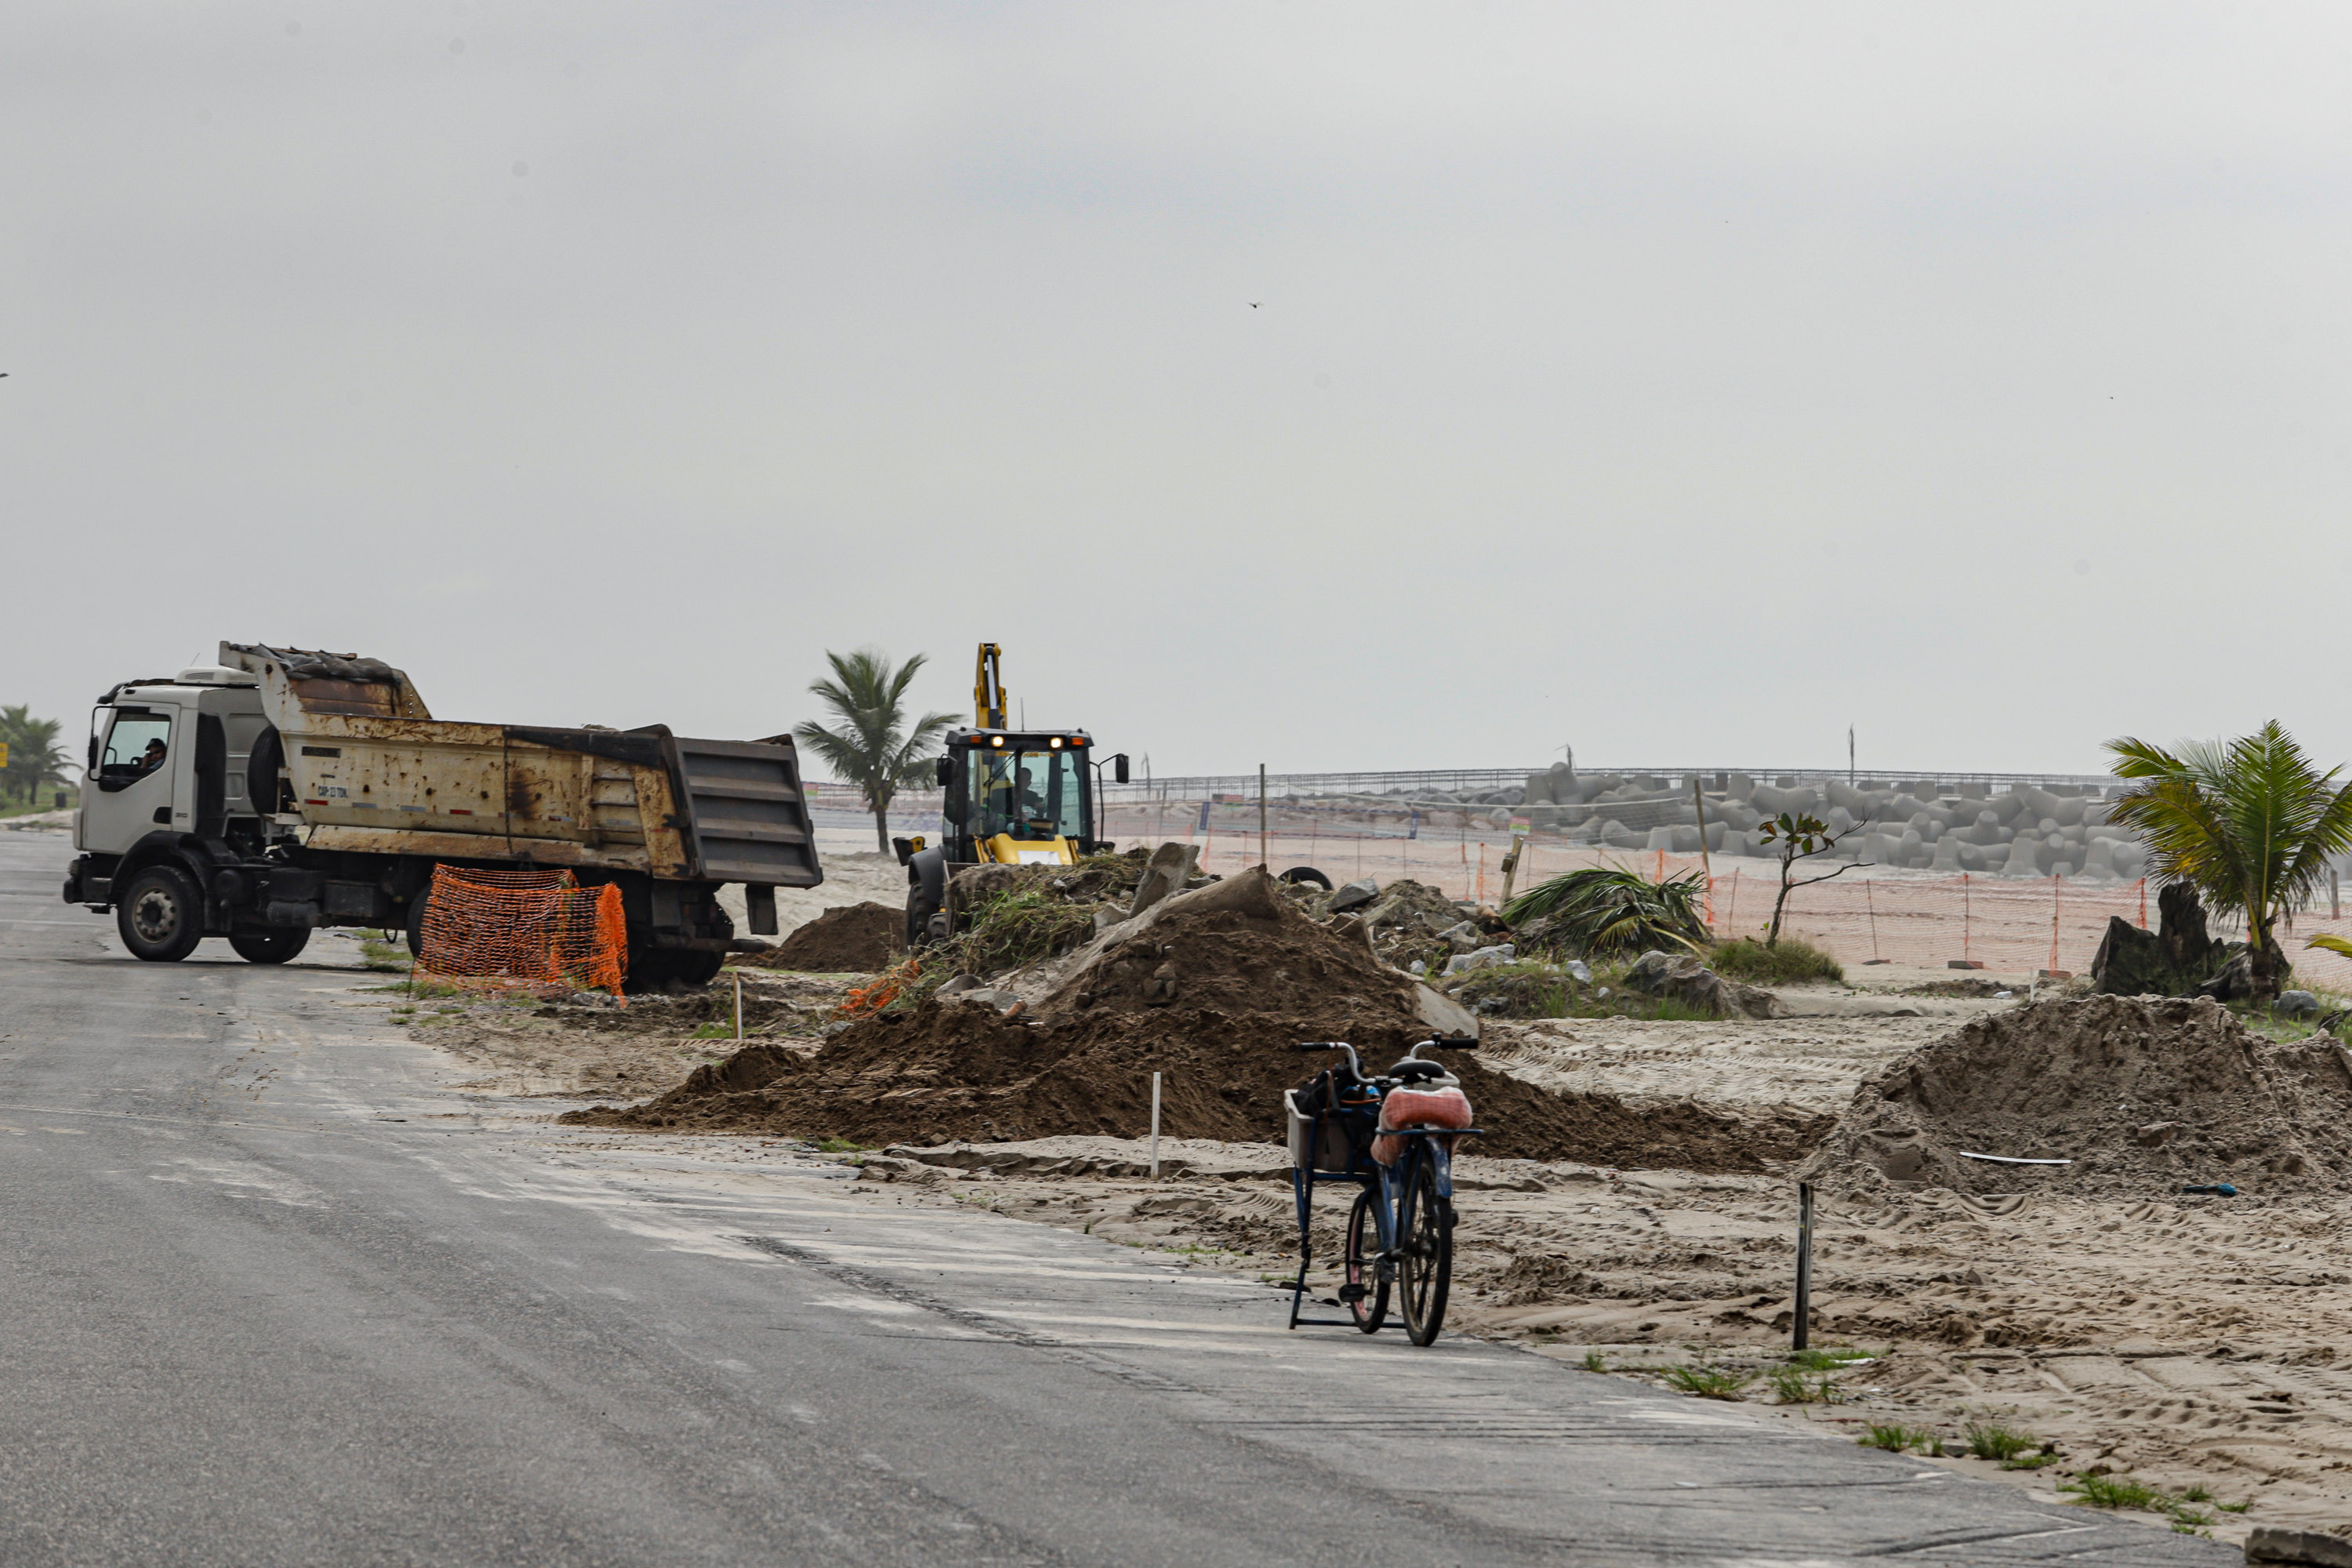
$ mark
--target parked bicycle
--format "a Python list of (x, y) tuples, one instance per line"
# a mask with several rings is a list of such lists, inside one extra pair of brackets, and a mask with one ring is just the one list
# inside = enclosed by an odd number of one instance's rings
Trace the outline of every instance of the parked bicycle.
[[(1408, 1337), (1418, 1347), (1433, 1343), (1442, 1326), (1450, 1286), (1454, 1221), (1451, 1161), (1456, 1140), (1479, 1132), (1457, 1078), (1421, 1052), (1471, 1049), (1473, 1039), (1433, 1036), (1418, 1043), (1383, 1074), (1367, 1077), (1353, 1046), (1343, 1042), (1307, 1042), (1294, 1047), (1302, 1052), (1339, 1052), (1345, 1058), (1285, 1096), (1301, 1255), (1288, 1326), (1352, 1326), (1370, 1335), (1385, 1326), (1393, 1289)], [(1350, 1311), (1349, 1320), (1308, 1319), (1300, 1315), (1311, 1258), (1311, 1208), (1315, 1186), (1341, 1182), (1359, 1187), (1347, 1225), (1340, 1300)]]

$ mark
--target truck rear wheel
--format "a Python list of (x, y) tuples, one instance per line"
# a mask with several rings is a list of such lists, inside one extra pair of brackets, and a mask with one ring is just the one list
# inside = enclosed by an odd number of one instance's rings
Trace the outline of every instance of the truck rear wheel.
[(125, 947), (140, 959), (152, 962), (177, 962), (190, 954), (203, 936), (203, 902), (194, 881), (176, 867), (156, 864), (135, 873), (117, 903), (118, 930)]
[(404, 921), (405, 942), (413, 959), (421, 959), (424, 942), (424, 926), (431, 887), (429, 882), (412, 894), (405, 910)]
[(693, 986), (705, 985), (718, 975), (725, 961), (725, 954), (704, 951), (659, 949), (636, 951), (629, 955), (625, 988), (630, 991), (661, 990), (672, 982)]
[(238, 955), (254, 963), (282, 963), (299, 954), (306, 945), (310, 934), (308, 928), (234, 933), (228, 939), (229, 944)]

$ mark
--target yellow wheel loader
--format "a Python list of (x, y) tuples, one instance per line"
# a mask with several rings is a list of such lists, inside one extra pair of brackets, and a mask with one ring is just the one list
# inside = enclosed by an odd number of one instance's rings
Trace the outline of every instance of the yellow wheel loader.
[(1116, 783), (1129, 782), (1129, 758), (1123, 753), (1097, 760), (1092, 737), (1084, 730), (1017, 731), (1009, 727), (999, 644), (981, 644), (975, 666), (975, 724), (950, 731), (936, 768), (944, 795), (941, 833), (936, 845), (920, 838), (895, 838), (894, 846), (909, 876), (906, 931), (909, 948), (946, 938), (954, 929), (956, 912), (948, 908), (948, 887), (957, 869), (978, 864), (1073, 864), (1079, 856), (1115, 847), (1097, 835), (1097, 784), (1106, 766)]

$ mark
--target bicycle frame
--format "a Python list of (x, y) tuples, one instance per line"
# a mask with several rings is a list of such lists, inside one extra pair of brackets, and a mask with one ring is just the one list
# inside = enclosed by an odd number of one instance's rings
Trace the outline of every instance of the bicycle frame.
[[(1311, 1213), (1313, 1190), (1318, 1184), (1339, 1183), (1379, 1194), (1372, 1207), (1380, 1247), (1379, 1267), (1384, 1276), (1394, 1270), (1399, 1215), (1402, 1200), (1422, 1162), (1433, 1160), (1436, 1192), (1446, 1203), (1452, 1202), (1451, 1140), (1481, 1131), (1475, 1129), (1403, 1129), (1382, 1134), (1406, 1140), (1406, 1147), (1393, 1165), (1382, 1167), (1365, 1154), (1352, 1153), (1346, 1172), (1326, 1172), (1293, 1166), (1292, 1176), (1300, 1241), (1300, 1263), (1294, 1284), (1288, 1327), (1335, 1326), (1360, 1329), (1353, 1320), (1307, 1318), (1300, 1315), (1311, 1258)], [(1313, 1134), (1318, 1141), (1323, 1120), (1347, 1112), (1318, 1111)], [(1382, 1330), (1406, 1327), (1401, 1320), (1381, 1325)], [(1377, 1121), (1377, 1105), (1370, 1109), (1370, 1119)]]

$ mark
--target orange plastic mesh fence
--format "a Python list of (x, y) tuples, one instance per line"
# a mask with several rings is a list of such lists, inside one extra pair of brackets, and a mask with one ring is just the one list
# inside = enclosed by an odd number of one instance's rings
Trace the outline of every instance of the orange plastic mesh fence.
[[(2042, 969), (2084, 973), (2111, 917), (2145, 929), (2156, 924), (2154, 889), (2142, 880), (1931, 874), (1869, 868), (1792, 893), (1784, 927), (1852, 966), (1877, 960), (1912, 967), (1978, 963), (1993, 971), (2029, 974)], [(1454, 897), (1500, 900), (1500, 877), (1490, 862), (1481, 891), (1478, 848), (1465, 837), (1367, 833), (1333, 822), (1278, 826), (1266, 847), (1271, 871), (1312, 865), (1338, 883), (1369, 876), (1381, 884), (1410, 877)], [(1777, 863), (1757, 857), (1678, 855), (1572, 845), (1540, 833), (1527, 838), (1514, 879), (1515, 892), (1580, 866), (1619, 865), (1652, 877), (1710, 872), (1706, 899), (1710, 925), (1718, 938), (1763, 934), (1777, 886)], [(1125, 844), (1190, 843), (1201, 851), (1202, 868), (1226, 876), (1259, 862), (1253, 801), (1244, 833), (1233, 831), (1235, 819), (1213, 812), (1202, 830), (1199, 805), (1114, 808), (1106, 830)], [(2326, 931), (2352, 939), (2352, 902), (2336, 917), (2323, 897), (2315, 909), (2296, 911), (2280, 939), (2294, 968), (2295, 984), (2352, 994), (2352, 960), (2304, 946), (2309, 935)], [(1477, 843), (1498, 858), (1512, 836), (1500, 829)], [(1799, 877), (1820, 876), (1838, 864), (1828, 858), (1803, 863)], [(2236, 941), (2243, 934), (2216, 917), (2213, 934)]]
[(627, 942), (620, 890), (614, 884), (583, 889), (570, 870), (496, 871), (436, 866), (424, 919), (422, 950), (415, 970), (438, 980), (460, 984), (607, 991), (619, 998), (625, 975)]

